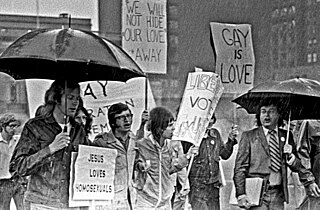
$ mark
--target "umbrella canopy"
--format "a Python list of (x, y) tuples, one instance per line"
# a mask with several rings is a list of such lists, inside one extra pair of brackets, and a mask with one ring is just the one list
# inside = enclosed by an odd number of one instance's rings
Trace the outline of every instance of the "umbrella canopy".
[(320, 82), (314, 80), (302, 78), (295, 78), (290, 80), (280, 81), (273, 81), (260, 84), (256, 86), (250, 90), (232, 101), (236, 103), (245, 108), (248, 113), (253, 114), (257, 113), (262, 104), (272, 102), (279, 107), (279, 111), (284, 119), (290, 119), (290, 112), (292, 120), (309, 119), (320, 119)]
[(24, 35), (11, 44), (0, 56), (0, 71), (7, 73), (16, 79), (30, 79), (34, 78), (41, 79), (50, 79), (54, 80), (59, 79), (73, 80), (81, 82), (86, 81), (101, 80), (126, 81), (134, 77), (146, 76), (140, 68), (128, 54), (121, 48), (106, 39), (100, 37), (91, 32), (67, 28), (69, 29), (41, 29), (35, 30)]

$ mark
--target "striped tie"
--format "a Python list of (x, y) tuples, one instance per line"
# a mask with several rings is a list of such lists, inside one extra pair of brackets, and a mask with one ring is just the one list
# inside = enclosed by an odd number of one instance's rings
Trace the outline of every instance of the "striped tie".
[(270, 138), (269, 143), (269, 148), (271, 159), (271, 168), (274, 172), (278, 172), (281, 167), (281, 159), (279, 145), (276, 136), (276, 131), (274, 130), (269, 130), (269, 134)]

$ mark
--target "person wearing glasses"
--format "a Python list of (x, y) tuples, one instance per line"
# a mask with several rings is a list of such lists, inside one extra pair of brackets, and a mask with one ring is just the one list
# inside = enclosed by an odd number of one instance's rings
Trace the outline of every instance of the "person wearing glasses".
[(9, 165), (12, 153), (19, 139), (19, 135), (16, 135), (16, 130), (20, 125), (20, 121), (15, 118), (14, 114), (8, 113), (1, 116), (0, 121), (0, 133), (1, 131), (0, 140), (0, 209), (10, 209), (10, 204), (12, 197), (14, 201), (17, 210), (24, 210), (24, 201), (23, 203), (24, 194), (27, 182), (27, 179), (23, 179), (22, 177), (16, 176), (12, 176), (9, 172)]
[(18, 143), (13, 153), (10, 165), (10, 173), (24, 177), (29, 176), (29, 181), (25, 197), (26, 206), (29, 206), (31, 210), (40, 209), (69, 209), (69, 193), (71, 158), (71, 152), (77, 152), (80, 144), (90, 145), (83, 127), (69, 120), (74, 117), (80, 101), (80, 86), (76, 81), (55, 80), (45, 94), (44, 100), (45, 106), (42, 114), (27, 121), (24, 126)]
[[(136, 137), (131, 130), (133, 115), (131, 111), (127, 105), (122, 103), (114, 103), (108, 110), (108, 118), (111, 131), (102, 133), (97, 135), (94, 140), (92, 144), (94, 146), (103, 147), (105, 148), (116, 149), (117, 153), (115, 169), (115, 181), (114, 179), (115, 195), (112, 204), (112, 209), (132, 209), (132, 203), (135, 199), (135, 193), (132, 185), (133, 169), (134, 162), (136, 153), (135, 152), (135, 145)], [(147, 122), (148, 115), (142, 115), (142, 119), (141, 123), (143, 124)], [(145, 135), (141, 131), (139, 135)], [(141, 128), (145, 127), (142, 125)]]

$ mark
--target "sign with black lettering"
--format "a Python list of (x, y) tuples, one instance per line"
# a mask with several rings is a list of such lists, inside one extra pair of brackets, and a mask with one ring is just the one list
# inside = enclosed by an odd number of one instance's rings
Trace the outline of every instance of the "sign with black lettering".
[[(81, 96), (84, 102), (85, 107), (92, 116), (93, 120), (89, 138), (93, 140), (96, 135), (102, 132), (107, 132), (111, 129), (108, 122), (108, 116), (107, 118), (108, 109), (112, 104), (120, 102), (128, 105), (133, 114), (133, 121), (131, 130), (135, 132), (140, 126), (141, 114), (145, 108), (145, 87), (146, 83), (144, 77), (130, 79), (127, 83), (112, 81), (93, 81), (80, 83), (81, 89)], [(51, 84), (53, 80), (45, 80), (34, 79), (30, 80), (26, 80), (27, 92), (30, 117), (34, 117), (35, 111), (40, 104), (43, 104), (45, 92)], [(155, 106), (155, 101), (148, 81), (148, 107), (151, 108)]]
[(166, 4), (166, 0), (122, 0), (122, 46), (128, 53), (138, 64), (142, 68), (144, 72), (164, 74), (166, 73), (167, 53), (167, 25)]
[(251, 31), (251, 25), (247, 24), (225, 24), (221, 23), (211, 22), (210, 24), (211, 28), (211, 32), (213, 40), (214, 45), (214, 49), (216, 53), (216, 72), (220, 75), (223, 86), (226, 93), (240, 93), (245, 92), (252, 88), (253, 86), (254, 77), (255, 61), (253, 49)]
[(79, 150), (77, 159), (75, 163), (74, 170), (73, 196), (73, 200), (112, 200), (114, 196), (114, 186), (115, 164), (117, 154), (117, 150), (113, 149), (104, 148), (87, 146), (83, 145), (79, 145)]
[(172, 140), (182, 140), (190, 142), (196, 145), (200, 145), (202, 139), (204, 135), (210, 119), (216, 107), (221, 96), (223, 91), (223, 87), (219, 76), (212, 72), (205, 72), (199, 71), (199, 72), (188, 73), (188, 78), (184, 93), (177, 118), (176, 124)]

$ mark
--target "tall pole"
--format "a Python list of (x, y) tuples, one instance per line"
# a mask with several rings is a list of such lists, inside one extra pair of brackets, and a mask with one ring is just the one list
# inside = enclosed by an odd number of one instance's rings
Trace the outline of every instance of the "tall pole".
[(36, 0), (36, 28), (39, 29), (40, 27), (39, 12), (39, 0)]

